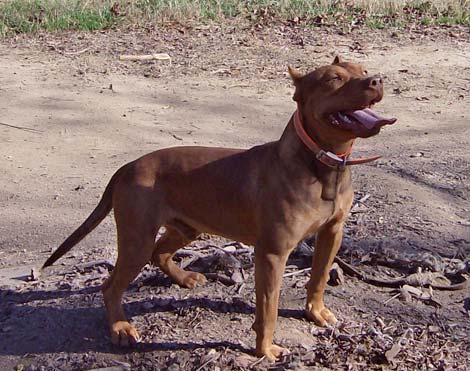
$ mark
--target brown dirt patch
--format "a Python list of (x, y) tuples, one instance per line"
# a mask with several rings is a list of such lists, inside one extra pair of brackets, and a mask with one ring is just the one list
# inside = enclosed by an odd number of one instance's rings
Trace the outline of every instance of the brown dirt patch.
[[(344, 324), (333, 331), (318, 329), (303, 318), (305, 273), (284, 280), (276, 340), (290, 348), (293, 353), (272, 366), (250, 357), (255, 339), (250, 327), (254, 316), (253, 268), (250, 253), (234, 253), (247, 274), (244, 284), (227, 287), (216, 281), (190, 292), (176, 287), (152, 267), (144, 271), (128, 291), (126, 308), (145, 339), (136, 349), (123, 351), (110, 346), (99, 286), (108, 273), (107, 265), (97, 264), (85, 269), (80, 264), (100, 260), (115, 261), (115, 232), (111, 217), (36, 283), (6, 278), (26, 276), (30, 266), (39, 266), (56, 246), (89, 214), (113, 172), (121, 165), (157, 148), (192, 144), (246, 147), (278, 138), (295, 107), (291, 99), (292, 89), (286, 75), (287, 63), (306, 70), (328, 62), (337, 54), (367, 65), (370, 70), (386, 75), (386, 96), (379, 109), (399, 117), (399, 123), (374, 138), (357, 143), (356, 155), (382, 153), (384, 158), (375, 164), (354, 169), (357, 200), (368, 195), (363, 212), (351, 215), (341, 256), (364, 272), (390, 278), (408, 273), (409, 269), (378, 265), (377, 257), (404, 256), (424, 262), (423, 252), (439, 262), (441, 270), (465, 262), (470, 251), (470, 149), (470, 78), (468, 29), (428, 29), (426, 33), (358, 30), (342, 36), (334, 30), (282, 27), (241, 29), (229, 23), (223, 26), (75, 33), (21, 37), (1, 45), (0, 128), (1, 186), (0, 263), (0, 369), (9, 370), (23, 366), (30, 370), (84, 370), (126, 362), (134, 370), (326, 369), (464, 369), (468, 366), (469, 291), (434, 291), (434, 299), (443, 305), (439, 309), (416, 300), (404, 303), (394, 298), (390, 289), (373, 287), (348, 276), (344, 285), (328, 288), (327, 300)], [(173, 64), (119, 62), (120, 53), (169, 52)], [(211, 238), (198, 241), (190, 248), (209, 256), (219, 250), (207, 245), (225, 246), (226, 240)], [(288, 272), (309, 266), (309, 258), (299, 252), (290, 260)], [(386, 351), (399, 342), (402, 350), (393, 359), (387, 360)]]

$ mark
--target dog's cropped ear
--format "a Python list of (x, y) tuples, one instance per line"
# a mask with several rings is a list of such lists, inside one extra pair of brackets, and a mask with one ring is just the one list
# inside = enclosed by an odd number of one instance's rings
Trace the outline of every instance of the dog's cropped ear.
[(332, 64), (333, 64), (333, 65), (342, 63), (343, 62), (344, 62), (343, 58), (338, 55), (337, 56), (336, 55)]
[(301, 72), (294, 68), (295, 67), (288, 66), (288, 70), (289, 74), (293, 81), (295, 88), (295, 92), (293, 97), (294, 101), (299, 101), (300, 97), (300, 83), (304, 77)]
[(290, 76), (295, 84), (297, 84), (303, 77), (302, 73), (293, 67), (292, 68), (289, 64), (288, 69), (288, 71)]

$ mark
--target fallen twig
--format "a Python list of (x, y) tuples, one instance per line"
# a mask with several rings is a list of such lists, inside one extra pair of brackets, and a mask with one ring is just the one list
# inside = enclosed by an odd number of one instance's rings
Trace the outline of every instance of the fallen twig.
[(290, 277), (298, 275), (311, 271), (312, 268), (305, 268), (300, 270), (288, 273), (286, 273), (282, 276), (285, 277), (283, 278)]
[(153, 53), (155, 54), (139, 55), (122, 55), (118, 58), (122, 61), (140, 61), (159, 60), (169, 60), (171, 66), (171, 57), (166, 53)]
[(402, 293), (398, 293), (396, 294), (390, 298), (383, 302), (385, 303), (383, 303), (384, 305), (387, 304), (394, 299), (400, 296), (401, 294)]
[(88, 270), (92, 270), (99, 266), (105, 267), (108, 271), (112, 271), (114, 269), (114, 265), (107, 260), (103, 259), (104, 260), (98, 260), (84, 263), (78, 264), (75, 265), (76, 270), (81, 271), (79, 272), (84, 272)]
[(202, 370), (204, 367), (213, 362), (217, 360), (220, 356), (220, 354), (215, 354), (215, 355), (211, 357), (206, 361), (204, 362), (197, 368), (194, 370), (197, 371)]
[(22, 130), (38, 134), (44, 132), (42, 131), (37, 129), (26, 127), (18, 126), (5, 123), (1, 122), (0, 121), (0, 125), (5, 126), (11, 128)]
[(232, 279), (224, 274), (218, 273), (214, 273), (208, 272), (210, 273), (204, 273), (207, 279), (214, 281), (218, 281), (227, 286), (232, 286), (236, 284), (238, 282), (236, 282)]
[(81, 50), (72, 52), (60, 52), (64, 55), (72, 56), (74, 55), (78, 55), (84, 53), (90, 49), (88, 47)]
[(266, 356), (262, 356), (262, 357), (258, 359), (254, 362), (249, 365), (249, 367), (250, 369), (257, 365), (266, 359)]

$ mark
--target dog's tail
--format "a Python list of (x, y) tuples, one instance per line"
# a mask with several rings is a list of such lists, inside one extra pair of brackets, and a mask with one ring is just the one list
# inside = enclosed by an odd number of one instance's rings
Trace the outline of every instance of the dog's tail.
[(51, 265), (68, 252), (87, 235), (97, 226), (101, 223), (104, 218), (110, 213), (113, 207), (112, 200), (114, 185), (121, 173), (122, 168), (114, 174), (107, 186), (100, 201), (96, 207), (85, 221), (61, 244), (45, 262), (41, 269), (42, 269)]

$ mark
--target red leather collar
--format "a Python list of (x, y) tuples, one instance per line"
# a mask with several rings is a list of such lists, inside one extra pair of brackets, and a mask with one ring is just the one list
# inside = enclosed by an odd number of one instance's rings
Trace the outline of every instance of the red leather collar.
[(327, 166), (334, 168), (342, 168), (346, 166), (353, 165), (362, 164), (374, 161), (382, 157), (380, 156), (375, 156), (366, 158), (354, 159), (348, 159), (352, 149), (352, 143), (349, 149), (345, 153), (338, 155), (329, 151), (324, 150), (309, 136), (304, 127), (302, 121), (300, 111), (298, 108), (294, 113), (293, 118), (293, 122), (296, 133), (299, 138), (304, 144), (315, 156), (320, 162)]

